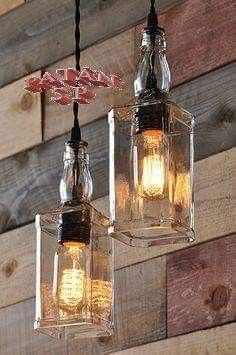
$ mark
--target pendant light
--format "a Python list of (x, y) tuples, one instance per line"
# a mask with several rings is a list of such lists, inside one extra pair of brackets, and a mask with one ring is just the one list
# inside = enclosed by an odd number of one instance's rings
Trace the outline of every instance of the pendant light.
[[(113, 330), (113, 244), (112, 239), (108, 237), (108, 230), (109, 220), (90, 205), (93, 188), (92, 180), (89, 170), (89, 158), (87, 152), (87, 143), (81, 139), (81, 134), (78, 116), (78, 103), (74, 102), (73, 110), (74, 114), (74, 125), (71, 131), (71, 139), (65, 144), (64, 161), (64, 168), (60, 184), (60, 195), (61, 203), (59, 207), (51, 211), (36, 215), (37, 244), (36, 277), (36, 312), (35, 329), (41, 332), (57, 338), (71, 337), (94, 337), (110, 335)], [(76, 0), (76, 70), (80, 72), (80, 52), (79, 41), (80, 37), (79, 24), (80, 18), (79, 1)]]
[(136, 70), (134, 82), (135, 100), (135, 105), (112, 108), (108, 115), (110, 136), (109, 158), (110, 182), (110, 214), (111, 226), (108, 231), (113, 237), (131, 246), (149, 246), (182, 242), (194, 241), (193, 219), (193, 133), (194, 119), (192, 115), (169, 100), (170, 78), (170, 73), (165, 54), (166, 48), (165, 31), (159, 27), (155, 7), (155, 1), (151, 1), (150, 12), (148, 16), (147, 27), (142, 30), (141, 55)]

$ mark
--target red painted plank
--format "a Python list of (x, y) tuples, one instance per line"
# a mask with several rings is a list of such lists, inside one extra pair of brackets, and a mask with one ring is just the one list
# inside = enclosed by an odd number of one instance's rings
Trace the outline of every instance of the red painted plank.
[[(172, 86), (178, 85), (233, 61), (236, 59), (236, 48), (235, 44), (236, 32), (236, 26), (235, 22), (236, 14), (236, 6), (234, 1), (230, 0), (187, 0), (178, 4), (159, 16), (159, 22), (161, 27), (165, 28), (167, 40), (167, 58), (170, 65), (172, 76)], [(140, 39), (140, 28), (144, 26), (143, 24), (136, 27), (137, 38), (139, 42)]]
[(173, 336), (222, 324), (236, 320), (236, 286), (235, 282), (236, 274), (236, 234), (219, 239), (170, 254), (167, 258), (167, 326), (168, 336)]

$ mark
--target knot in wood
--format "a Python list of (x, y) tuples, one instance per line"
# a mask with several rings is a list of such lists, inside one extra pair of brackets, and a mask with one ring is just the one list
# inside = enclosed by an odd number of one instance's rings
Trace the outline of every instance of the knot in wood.
[(32, 94), (28, 93), (25, 93), (22, 97), (21, 99), (20, 106), (23, 111), (27, 111), (28, 110), (32, 107), (33, 103), (33, 98)]
[(13, 259), (9, 261), (2, 267), (2, 273), (6, 276), (4, 277), (9, 278), (13, 273), (17, 267), (18, 265), (17, 261), (14, 259)]
[(99, 337), (99, 342), (102, 344), (106, 345), (110, 343), (111, 342), (111, 338), (113, 337)]
[(229, 288), (222, 285), (220, 285), (215, 288), (216, 289), (212, 292), (211, 301), (213, 309), (218, 310), (226, 306), (227, 306), (228, 303), (230, 298), (230, 290)]

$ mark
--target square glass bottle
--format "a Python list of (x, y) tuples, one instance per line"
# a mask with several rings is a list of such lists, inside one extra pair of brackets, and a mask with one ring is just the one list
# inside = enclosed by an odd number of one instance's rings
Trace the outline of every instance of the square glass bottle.
[[(182, 242), (189, 242), (194, 240), (193, 221), (193, 129), (194, 121), (193, 116), (170, 101), (161, 100), (137, 105), (113, 108), (109, 113), (110, 147), (109, 167), (110, 173), (110, 216), (112, 225), (109, 230), (112, 236), (121, 241), (132, 246), (148, 246)], [(151, 118), (152, 129), (144, 127), (149, 118)], [(145, 116), (145, 122), (140, 122), (139, 118)], [(137, 129), (137, 120), (139, 125)]]
[(92, 182), (88, 167), (88, 156), (85, 151), (85, 143), (80, 141), (79, 145), (72, 142), (67, 142), (64, 157), (64, 170), (60, 185), (61, 206), (54, 210), (36, 216), (37, 243), (36, 248), (36, 312), (35, 329), (56, 338), (70, 338), (107, 336), (113, 333), (113, 241), (108, 236), (109, 220), (88, 203), (92, 193)]

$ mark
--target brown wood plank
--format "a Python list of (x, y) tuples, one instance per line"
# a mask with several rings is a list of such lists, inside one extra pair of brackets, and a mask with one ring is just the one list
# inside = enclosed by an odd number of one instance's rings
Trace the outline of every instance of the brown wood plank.
[[(236, 59), (236, 49), (234, 45), (234, 39), (236, 35), (236, 26), (234, 26), (234, 19), (231, 15), (234, 11), (234, 3), (230, 0), (219, 1), (189, 0), (176, 5), (160, 16), (160, 23), (166, 29), (168, 45), (167, 50), (167, 58), (170, 65), (172, 77), (172, 87), (199, 76)], [(133, 97), (133, 81), (135, 66), (139, 53), (140, 32), (145, 23), (143, 23), (116, 36), (82, 51), (82, 63), (121, 75), (126, 83), (125, 90), (118, 93), (111, 90), (100, 91), (97, 100), (90, 105), (81, 107), (81, 123), (85, 124), (105, 115), (111, 106), (129, 102)], [(51, 103), (47, 98), (45, 108), (45, 141), (70, 130), (71, 119), (65, 120), (66, 115), (71, 116), (71, 107), (63, 108)], [(74, 57), (72, 56), (56, 63), (56, 64), (46, 69), (52, 71), (60, 67), (70, 67), (74, 65)], [(202, 91), (207, 86), (205, 82)], [(232, 30), (228, 32), (228, 25)], [(226, 23), (225, 18), (230, 19)], [(220, 110), (219, 116), (223, 115)]]
[[(17, 81), (0, 89), (0, 118), (1, 122), (0, 129), (0, 159), (2, 159), (17, 153), (23, 150), (28, 149), (42, 142), (42, 136), (41, 105), (41, 99), (40, 95), (34, 95), (25, 91), (24, 90), (24, 78)], [(39, 71), (34, 74), (40, 77), (40, 73)]]
[[(30, 1), (27, 5), (19, 7), (13, 11), (6, 14), (1, 18), (0, 45), (1, 50), (0, 65), (1, 69), (0, 76), (0, 87), (16, 79), (50, 64), (73, 53), (74, 51), (74, 0), (38, 0), (36, 1)], [(81, 3), (81, 48), (83, 49), (107, 37), (110, 37), (116, 33), (127, 27), (135, 24), (144, 18), (148, 11), (149, 3), (145, 0), (110, 0), (106, 1), (98, 0), (83, 0)], [(159, 8), (162, 12), (184, 0), (159, 0)]]
[(66, 354), (65, 347), (70, 355), (79, 353), (85, 355), (102, 354), (142, 344), (147, 341), (154, 341), (166, 337), (165, 316), (166, 309), (165, 304), (165, 257), (157, 259), (132, 266), (115, 272), (115, 308), (116, 330), (114, 335), (108, 338), (82, 340), (66, 344), (66, 345), (61, 342), (50, 340), (45, 336), (34, 333), (32, 327), (34, 316), (34, 300), (32, 299), (0, 310), (0, 352), (5, 355), (32, 354)]
[[(205, 160), (200, 161), (195, 164), (195, 218), (196, 240), (195, 244), (201, 243), (236, 231), (236, 212), (235, 208), (236, 200), (236, 191), (235, 187), (236, 175), (236, 148), (231, 150), (211, 157)], [(1, 292), (0, 295), (0, 308), (1, 308), (34, 296), (35, 274), (35, 234), (34, 225), (31, 224), (0, 235), (1, 246), (0, 251), (0, 285)], [(115, 269), (125, 268), (124, 267), (180, 249), (189, 247), (189, 244), (180, 244), (167, 246), (148, 248), (131, 248), (116, 241), (115, 246)], [(108, 197), (93, 200), (94, 206), (103, 212), (108, 215)], [(14, 285), (14, 292), (11, 291)]]
[(176, 355), (190, 354), (193, 355), (235, 355), (236, 341), (235, 333), (236, 331), (236, 323), (214, 328), (189, 334), (167, 339), (155, 342), (113, 353), (113, 355)]
[[(58, 199), (58, 185), (62, 170), (62, 155), (65, 141), (69, 136), (61, 136), (31, 150), (14, 156), (0, 162), (1, 175), (0, 180), (0, 207), (1, 217), (0, 228), (1, 232), (32, 221), (37, 211), (51, 209)], [(236, 121), (235, 117), (236, 107), (234, 98), (235, 76), (235, 65), (231, 64), (176, 88), (173, 94), (176, 96), (177, 101), (196, 115), (195, 158), (197, 160), (230, 148), (236, 145)], [(82, 128), (83, 136), (89, 143), (89, 151), (91, 155), (91, 169), (94, 180), (94, 199), (106, 195), (108, 191), (108, 130), (107, 119), (101, 119)]]
[[(167, 43), (167, 56), (172, 75), (172, 87), (192, 79), (228, 63), (236, 60), (236, 48), (234, 44), (236, 35), (236, 23), (235, 19), (236, 13), (236, 9), (234, 1), (230, 0), (188, 0), (172, 8), (168, 11), (160, 15), (160, 26), (166, 29)], [(136, 27), (137, 45), (140, 41), (140, 30), (143, 26), (143, 24)]]
[(25, 3), (27, 1), (23, 0), (1, 0), (0, 7), (0, 15), (2, 15), (10, 11), (11, 10), (12, 10), (18, 6)]
[(229, 236), (197, 246), (170, 254), (167, 258), (167, 302), (168, 306), (167, 315), (167, 319), (168, 337), (173, 336), (211, 327), (236, 320), (236, 290), (235, 285), (236, 263), (236, 233)]

